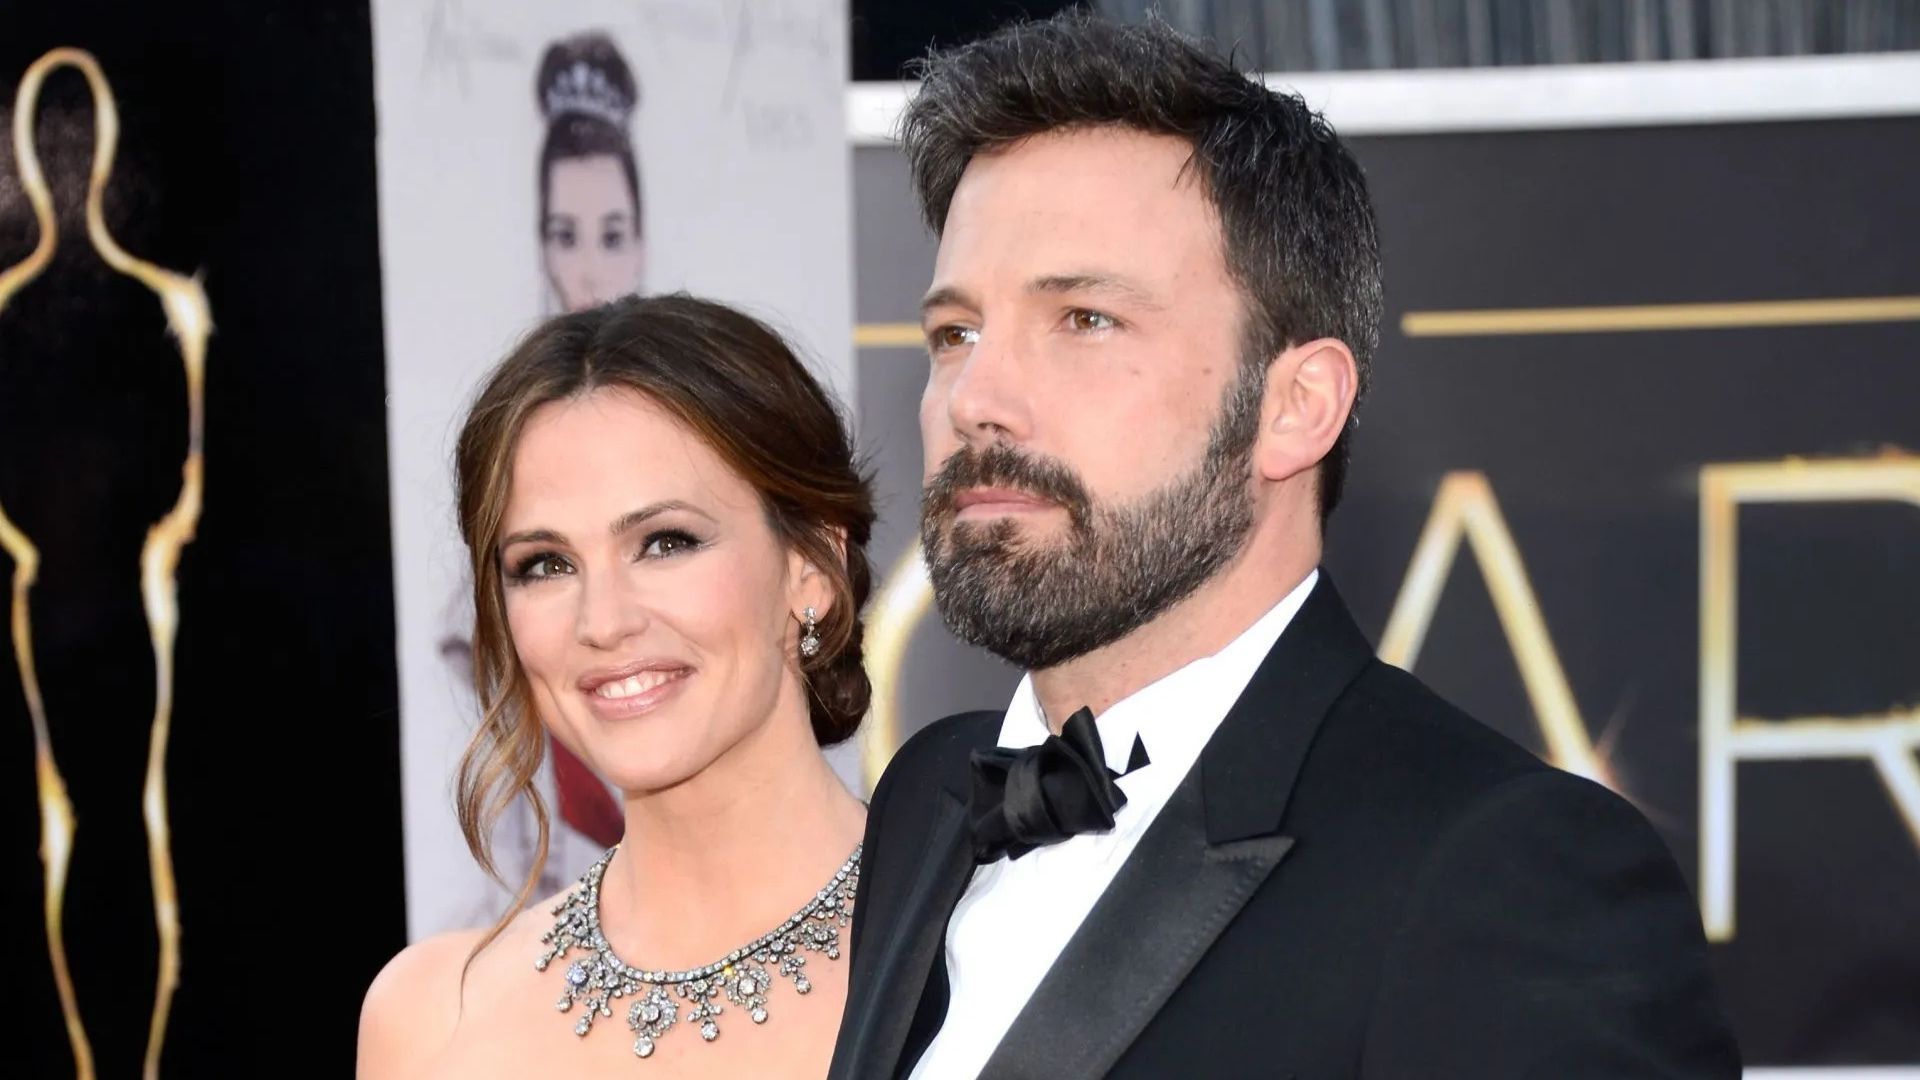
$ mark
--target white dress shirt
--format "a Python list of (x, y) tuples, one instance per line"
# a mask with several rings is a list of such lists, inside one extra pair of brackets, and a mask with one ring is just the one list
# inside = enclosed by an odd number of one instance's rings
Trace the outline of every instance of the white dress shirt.
[[(944, 952), (952, 992), (945, 1022), (912, 1072), (913, 1080), (954, 1080), (977, 1077), (1046, 974), (1178, 786), (1316, 583), (1316, 569), (1281, 601), (1218, 653), (1192, 662), (1117, 703), (1095, 720), (1110, 770), (1125, 772), (1137, 734), (1151, 763), (1116, 781), (1127, 797), (1110, 831), (1083, 834), (1034, 850), (1016, 860), (1005, 858), (977, 867), (947, 926)], [(1004, 719), (997, 745), (1014, 749), (1038, 744), (1051, 734), (1027, 676), (1017, 687)]]

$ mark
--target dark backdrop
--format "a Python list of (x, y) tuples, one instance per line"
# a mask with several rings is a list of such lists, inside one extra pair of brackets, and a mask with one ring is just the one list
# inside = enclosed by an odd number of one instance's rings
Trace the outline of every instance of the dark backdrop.
[[(0, 92), (9, 115), (20, 74), (52, 46), (77, 45), (98, 58), (117, 98), (123, 133), (108, 202), (110, 229), (131, 253), (179, 272), (202, 272), (216, 327), (208, 357), (205, 512), (179, 567), (178, 681), (168, 772), (184, 963), (162, 1066), (165, 1076), (350, 1074), (358, 999), (380, 964), (403, 944), (398, 758), (369, 17), (365, 6), (195, 1), (148, 5), (70, 2), (9, 6), (0, 38)], [(80, 75), (55, 74), (43, 91), (38, 146), (58, 197), (63, 232), (55, 263), (0, 313), (0, 502), (43, 554), (32, 606), (38, 664), (56, 755), (79, 820), (64, 920), (75, 985), (101, 1076), (138, 1075), (154, 991), (156, 938), (140, 804), (155, 668), (140, 604), (138, 558), (147, 527), (174, 503), (186, 441), (184, 372), (153, 292), (110, 271), (88, 245), (79, 215), (92, 147), (91, 104)], [(8, 1063), (17, 1075), (72, 1075), (40, 918), (41, 874), (30, 727), (6, 627), (0, 626), (0, 883), (10, 929)], [(9, 143), (0, 150), (0, 267), (20, 261), (37, 240)]]

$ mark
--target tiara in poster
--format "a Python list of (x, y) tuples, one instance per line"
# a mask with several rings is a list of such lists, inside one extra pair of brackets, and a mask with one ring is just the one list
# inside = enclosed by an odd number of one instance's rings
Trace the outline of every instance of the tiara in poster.
[(627, 96), (614, 86), (603, 72), (583, 61), (576, 61), (554, 79), (545, 92), (544, 99), (547, 115), (551, 120), (568, 113), (592, 116), (617, 126), (624, 126), (630, 108)]

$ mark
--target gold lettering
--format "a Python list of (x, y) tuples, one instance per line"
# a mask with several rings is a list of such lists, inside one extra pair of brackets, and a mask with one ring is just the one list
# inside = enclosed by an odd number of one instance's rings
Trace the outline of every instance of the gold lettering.
[(1816, 716), (1766, 720), (1737, 714), (1738, 509), (1741, 504), (1898, 501), (1920, 505), (1920, 458), (1892, 456), (1876, 460), (1810, 462), (1797, 460), (1709, 465), (1701, 468), (1700, 683), (1700, 883), (1703, 920), (1710, 941), (1729, 941), (1735, 936), (1736, 766), (1741, 761), (1861, 758), (1873, 762), (1897, 810), (1920, 846), (1920, 769), (1912, 755), (1920, 745), (1920, 707), (1862, 716)]
[(869, 793), (877, 785), (880, 775), (900, 743), (899, 698), (908, 646), (913, 634), (933, 602), (933, 594), (920, 543), (915, 540), (897, 560), (869, 609), (866, 650), (867, 662), (873, 686), (869, 716), (862, 730), (861, 753), (864, 778)]
[(1381, 639), (1379, 655), (1383, 661), (1410, 671), (1416, 661), (1463, 539), (1473, 549), (1545, 743), (1547, 761), (1560, 768), (1613, 787), (1612, 778), (1589, 736), (1542, 615), (1519, 552), (1484, 473), (1454, 471), (1443, 478)]

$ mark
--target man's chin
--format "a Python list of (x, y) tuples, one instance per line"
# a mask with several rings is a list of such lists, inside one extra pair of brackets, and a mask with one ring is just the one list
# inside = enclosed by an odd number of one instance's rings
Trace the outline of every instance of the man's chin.
[(1040, 555), (1063, 548), (1066, 530), (1064, 523), (1033, 515), (1008, 515), (975, 520), (964, 518), (950, 519), (941, 534), (941, 540), (947, 550), (961, 552), (990, 550)]

